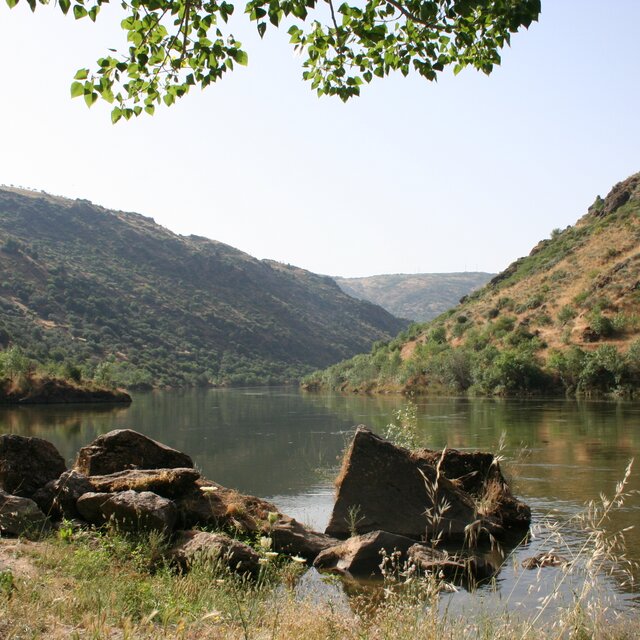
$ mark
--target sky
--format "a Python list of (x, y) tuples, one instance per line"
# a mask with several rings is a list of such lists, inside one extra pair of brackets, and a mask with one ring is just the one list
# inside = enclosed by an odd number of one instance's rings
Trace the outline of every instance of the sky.
[(13, 11), (0, 5), (0, 184), (21, 186), (73, 198), (85, 198), (106, 207), (141, 213), (177, 233), (203, 235), (229, 244), (255, 256), (293, 264), (319, 273), (355, 277), (384, 273), (500, 271), (557, 228), (564, 228), (582, 216), (598, 194), (604, 196), (615, 183), (640, 170), (640, 0), (544, 0), (541, 20), (512, 38), (512, 46), (503, 52), (503, 64), (489, 77), (469, 69), (431, 84), (415, 75), (389, 77), (364, 87), (361, 97), (344, 104), (336, 98), (318, 98), (302, 80), (301, 59), (294, 54), (285, 30), (269, 29), (261, 42), (238, 9), (232, 30), (249, 51), (249, 63), (204, 92), (196, 90), (169, 109), (160, 107), (154, 115), (112, 125), (106, 102), (87, 109), (82, 100), (68, 97), (74, 72), (124, 43), (118, 6), (106, 6), (95, 25), (63, 16), (55, 6), (39, 7), (34, 15), (23, 0)]

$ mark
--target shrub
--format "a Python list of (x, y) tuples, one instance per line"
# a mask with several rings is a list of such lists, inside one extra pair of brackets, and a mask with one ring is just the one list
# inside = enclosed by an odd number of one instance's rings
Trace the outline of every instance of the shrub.
[(558, 314), (558, 320), (559, 324), (563, 326), (567, 324), (575, 318), (577, 314), (576, 310), (570, 305), (564, 305), (560, 310)]
[(589, 319), (590, 326), (597, 336), (604, 338), (613, 336), (615, 332), (612, 320), (608, 317), (603, 315), (598, 311), (597, 311), (591, 315)]

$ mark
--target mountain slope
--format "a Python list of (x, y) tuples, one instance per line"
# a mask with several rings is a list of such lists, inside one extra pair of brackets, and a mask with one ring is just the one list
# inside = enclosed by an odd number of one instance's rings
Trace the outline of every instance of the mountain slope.
[(487, 283), (495, 274), (479, 272), (400, 274), (378, 275), (359, 278), (349, 278), (335, 277), (336, 282), (348, 295), (380, 305), (395, 316), (421, 322), (425, 322), (434, 318), (456, 305), (461, 298)]
[(119, 373), (132, 373), (134, 380), (175, 385), (202, 383), (248, 383), (285, 381), (368, 348), (374, 340), (387, 339), (407, 324), (371, 303), (354, 300), (341, 291), (332, 279), (273, 262), (261, 261), (219, 242), (195, 236), (179, 237), (140, 214), (110, 211), (82, 200), (73, 201), (37, 193), (0, 188), (0, 345), (17, 344), (38, 360), (72, 359), (93, 366), (108, 358)]
[(484, 288), (469, 295), (454, 309), (427, 324), (413, 326), (386, 345), (375, 345), (374, 351), (310, 376), (305, 382), (308, 388), (326, 386), (347, 390), (444, 391), (498, 394), (545, 392), (590, 393), (605, 392), (628, 393), (640, 386), (640, 173), (615, 186), (603, 201), (599, 196), (586, 215), (573, 226), (553, 232), (551, 238), (540, 242), (527, 257), (519, 259), (490, 281)]

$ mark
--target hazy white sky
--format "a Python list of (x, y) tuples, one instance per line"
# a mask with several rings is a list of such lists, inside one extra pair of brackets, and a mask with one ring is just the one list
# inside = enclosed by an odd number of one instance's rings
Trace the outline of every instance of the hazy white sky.
[(345, 105), (333, 97), (318, 99), (301, 79), (301, 60), (293, 54), (285, 31), (269, 30), (263, 42), (246, 25), (240, 6), (234, 32), (249, 47), (249, 68), (240, 68), (206, 92), (195, 91), (170, 109), (160, 108), (154, 116), (111, 125), (106, 103), (88, 110), (82, 101), (69, 99), (69, 85), (77, 67), (88, 66), (109, 47), (123, 44), (117, 6), (104, 8), (97, 25), (63, 17), (56, 7), (40, 7), (33, 16), (24, 1), (14, 10), (0, 6), (1, 103), (0, 182), (33, 188), (68, 197), (84, 197), (104, 206), (143, 213), (177, 233), (202, 235), (228, 243), (260, 258), (270, 258), (331, 275), (360, 276), (378, 273), (501, 270), (553, 230), (576, 222), (598, 194), (604, 195), (613, 184), (640, 169), (640, 0), (544, 0), (541, 21), (513, 38), (512, 47), (504, 52), (502, 65), (488, 78), (471, 70), (430, 83), (416, 77), (391, 77), (364, 88), (362, 96)]

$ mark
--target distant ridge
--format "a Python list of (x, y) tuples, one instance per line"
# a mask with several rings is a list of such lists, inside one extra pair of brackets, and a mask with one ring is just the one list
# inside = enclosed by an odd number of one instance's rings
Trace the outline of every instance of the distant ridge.
[(550, 238), (540, 241), (526, 257), (518, 259), (481, 289), (465, 296), (457, 306), (428, 323), (414, 325), (386, 344), (376, 344), (369, 354), (360, 355), (309, 376), (304, 382), (307, 389), (334, 388), (342, 391), (460, 393), (492, 395), (550, 393), (587, 395), (604, 394), (623, 396), (640, 394), (640, 172), (615, 185), (604, 199), (598, 196), (588, 211), (575, 225), (553, 231)]
[(181, 237), (155, 223), (153, 219), (137, 214), (105, 209), (86, 200), (74, 200), (11, 187), (0, 187), (0, 347), (16, 344), (37, 360), (71, 360), (90, 368), (108, 361), (123, 383), (182, 386), (196, 384), (256, 384), (289, 382), (320, 366), (325, 366), (368, 348), (375, 340), (388, 339), (407, 324), (375, 305), (348, 297), (330, 278), (268, 260), (258, 260), (223, 243), (196, 236)]
[(357, 278), (334, 277), (341, 288), (349, 295), (378, 304), (395, 316), (419, 322), (425, 322), (434, 318), (456, 305), (462, 297), (486, 284), (496, 274), (481, 272), (455, 272), (449, 273), (398, 274), (379, 275)]

